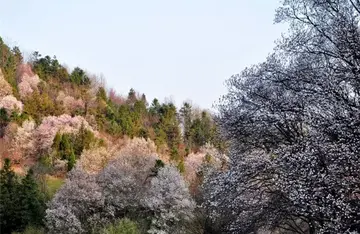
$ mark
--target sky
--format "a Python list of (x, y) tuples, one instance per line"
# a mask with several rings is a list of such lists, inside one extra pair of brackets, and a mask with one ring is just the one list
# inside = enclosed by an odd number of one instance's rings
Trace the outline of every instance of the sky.
[(43, 55), (55, 55), (59, 61), (71, 68), (78, 66), (94, 74), (103, 74), (108, 88), (113, 88), (125, 96), (131, 88), (146, 94), (148, 101), (157, 98), (161, 101), (171, 97), (179, 107), (186, 99), (203, 108), (210, 108), (226, 91), (224, 81), (234, 74), (240, 73), (245, 67), (264, 61), (275, 45), (275, 41), (286, 31), (286, 25), (273, 24), (275, 10), (280, 4), (279, 0), (151, 0), (101, 0), (63, 0), (59, 1), (37, 0), (0, 0), (0, 36), (11, 45), (18, 46), (27, 53), (38, 51)]

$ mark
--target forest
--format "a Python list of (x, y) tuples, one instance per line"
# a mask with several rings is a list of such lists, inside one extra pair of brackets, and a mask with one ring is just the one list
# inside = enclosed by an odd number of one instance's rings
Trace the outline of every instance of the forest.
[(224, 234), (356, 234), (360, 231), (360, 0), (284, 0), (276, 11), (275, 23), (287, 23), (290, 29), (276, 42), (276, 46), (263, 62), (249, 67), (226, 80), (227, 93), (216, 102), (216, 113), (201, 109), (187, 100), (178, 109), (172, 101), (147, 100), (146, 95), (131, 88), (125, 96), (106, 86), (104, 79), (78, 67), (70, 70), (53, 56), (43, 56), (37, 51), (25, 60), (19, 47), (10, 47), (0, 37), (0, 232), (6, 234), (80, 233), (121, 234)]

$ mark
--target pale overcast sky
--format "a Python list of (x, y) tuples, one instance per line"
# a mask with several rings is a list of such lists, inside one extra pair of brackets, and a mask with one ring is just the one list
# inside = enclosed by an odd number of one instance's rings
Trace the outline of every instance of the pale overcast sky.
[(38, 51), (43, 55), (56, 55), (59, 61), (71, 67), (79, 66), (93, 73), (101, 73), (105, 76), (108, 87), (112, 87), (122, 94), (126, 94), (131, 87), (138, 91), (145, 93), (149, 100), (155, 97), (162, 101), (166, 97), (173, 97), (177, 105), (188, 99), (204, 108), (211, 108), (213, 102), (226, 92), (224, 81), (233, 74), (238, 73), (247, 66), (263, 61), (272, 50), (274, 43), (286, 29), (285, 25), (274, 25), (273, 21), (276, 8), (280, 5), (279, 0), (154, 0), (101, 0), (63, 0), (59, 1), (37, 0), (0, 0), (0, 34), (5, 40), (27, 51)]

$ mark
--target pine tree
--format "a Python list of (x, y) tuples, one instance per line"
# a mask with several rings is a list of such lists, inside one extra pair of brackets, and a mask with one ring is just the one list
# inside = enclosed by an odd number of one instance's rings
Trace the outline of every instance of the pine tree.
[(190, 149), (192, 146), (191, 133), (192, 115), (192, 108), (190, 103), (186, 102), (185, 102), (180, 110), (181, 122), (183, 126), (183, 131), (184, 131), (183, 135), (184, 143), (185, 143), (187, 148)]
[(2, 170), (0, 170), (0, 233), (9, 234), (13, 231), (21, 229), (24, 225), (22, 221), (21, 216), (19, 205), (18, 192), (20, 191), (19, 187), (20, 185), (17, 176), (11, 168), (11, 161), (7, 157), (4, 161), (4, 166)]
[(43, 194), (41, 193), (38, 185), (34, 178), (34, 174), (32, 169), (30, 169), (27, 174), (22, 180), (21, 189), (19, 194), (21, 203), (22, 211), (22, 217), (23, 223), (30, 224), (34, 226), (42, 225), (43, 221), (43, 218), (45, 214), (45, 202)]
[(10, 120), (8, 116), (5, 108), (0, 108), (0, 137), (3, 137), (5, 132), (5, 128)]
[(72, 150), (69, 156), (68, 157), (68, 161), (67, 168), (68, 166), (68, 171), (73, 170), (71, 169), (75, 166), (76, 162), (76, 157), (73, 150)]

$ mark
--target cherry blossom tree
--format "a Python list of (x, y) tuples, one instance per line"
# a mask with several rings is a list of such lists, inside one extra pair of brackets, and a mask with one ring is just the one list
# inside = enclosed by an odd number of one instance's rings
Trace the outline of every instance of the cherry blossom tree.
[(0, 108), (5, 108), (9, 116), (10, 115), (14, 112), (21, 113), (23, 109), (23, 103), (15, 98), (15, 97), (11, 95), (8, 95), (0, 99)]
[(85, 108), (85, 102), (81, 99), (75, 99), (74, 97), (66, 95), (63, 91), (60, 91), (56, 100), (62, 103), (68, 113), (74, 113), (79, 110), (84, 110)]
[(32, 120), (25, 120), (22, 124), (22, 126), (17, 128), (17, 130), (12, 148), (12, 150), (21, 151), (23, 155), (35, 153), (34, 152), (36, 148), (35, 145), (35, 140), (34, 136), (36, 125), (34, 121)]
[(27, 96), (33, 92), (35, 90), (37, 90), (37, 85), (39, 84), (40, 80), (39, 76), (33, 73), (31, 69), (31, 65), (29, 64), (23, 64), (19, 66), (18, 70), (19, 75), (18, 82), (18, 87), (20, 96), (23, 98)]

